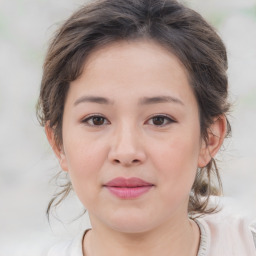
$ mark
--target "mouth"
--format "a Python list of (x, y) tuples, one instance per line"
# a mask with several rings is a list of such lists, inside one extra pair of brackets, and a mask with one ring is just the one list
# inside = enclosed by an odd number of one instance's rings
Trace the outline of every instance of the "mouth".
[(119, 198), (124, 199), (134, 199), (139, 197), (148, 192), (154, 185), (143, 180), (138, 178), (134, 177), (127, 179), (122, 177), (118, 177), (110, 181), (103, 186), (110, 191), (112, 194)]

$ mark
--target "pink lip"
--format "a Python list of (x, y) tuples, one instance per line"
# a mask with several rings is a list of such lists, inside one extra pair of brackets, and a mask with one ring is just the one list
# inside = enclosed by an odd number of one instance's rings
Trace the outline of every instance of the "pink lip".
[(119, 177), (110, 181), (104, 185), (111, 193), (118, 197), (122, 199), (131, 199), (136, 198), (149, 191), (154, 185), (143, 180), (135, 177), (127, 179), (125, 178)]

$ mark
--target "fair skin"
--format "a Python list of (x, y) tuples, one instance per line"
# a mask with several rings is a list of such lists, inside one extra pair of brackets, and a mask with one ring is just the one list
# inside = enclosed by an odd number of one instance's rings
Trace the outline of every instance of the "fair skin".
[[(188, 218), (187, 210), (190, 191), (195, 178), (197, 168), (205, 166), (216, 153), (222, 144), (226, 128), (225, 117), (217, 118), (211, 128), (207, 145), (201, 137), (200, 132), (199, 112), (197, 102), (187, 78), (187, 72), (178, 59), (171, 53), (154, 42), (144, 40), (132, 42), (117, 42), (96, 50), (87, 59), (81, 76), (71, 83), (65, 103), (63, 118), (63, 142), (61, 146), (56, 145), (52, 130), (46, 125), (46, 134), (58, 158), (63, 170), (69, 172), (73, 187), (82, 203), (88, 211), (93, 229), (87, 233), (83, 242), (84, 255), (90, 256), (121, 255), (162, 255), (196, 256), (198, 250), (200, 233), (196, 224)], [(128, 178), (137, 177), (152, 185), (149, 190), (135, 198), (121, 198), (110, 192), (106, 185), (111, 180), (118, 177)]]

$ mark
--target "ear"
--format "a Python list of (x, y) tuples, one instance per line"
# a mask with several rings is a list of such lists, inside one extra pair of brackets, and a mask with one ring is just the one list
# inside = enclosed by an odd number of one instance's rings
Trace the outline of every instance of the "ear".
[(217, 153), (223, 143), (224, 140), (226, 135), (227, 129), (227, 121), (225, 116), (221, 115), (215, 119), (213, 123), (208, 129), (208, 139), (206, 143), (203, 139), (202, 142), (200, 153), (198, 160), (198, 167), (202, 168), (206, 166), (210, 161)]
[(63, 171), (68, 171), (67, 162), (67, 161), (63, 148), (63, 146), (58, 145), (56, 142), (53, 129), (49, 126), (49, 123), (46, 123), (45, 127), (45, 131), (48, 141), (52, 148), (55, 154), (59, 161), (61, 167)]

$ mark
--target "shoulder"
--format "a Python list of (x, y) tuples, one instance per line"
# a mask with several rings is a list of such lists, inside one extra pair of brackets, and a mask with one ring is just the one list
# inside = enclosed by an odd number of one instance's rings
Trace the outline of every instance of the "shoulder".
[(71, 240), (61, 242), (54, 245), (50, 248), (48, 252), (45, 256), (83, 256), (82, 243), (84, 235), (86, 232), (87, 231), (83, 231)]
[(47, 256), (58, 256), (56, 255), (64, 256), (68, 256), (70, 255), (69, 250), (70, 252), (70, 248), (72, 244), (72, 241), (63, 241), (61, 242), (60, 242), (56, 244), (55, 244), (51, 247), (46, 255)]
[(253, 238), (255, 246), (256, 248), (256, 222), (255, 220), (252, 224), (251, 222), (250, 229), (253, 235)]
[(206, 255), (226, 255), (239, 256), (241, 255), (256, 256), (256, 250), (253, 237), (253, 233), (251, 229), (247, 220), (241, 216), (237, 215), (227, 215), (226, 213), (218, 212), (220, 213), (210, 215), (196, 219), (201, 231), (201, 236), (205, 236), (205, 245), (209, 253)]

